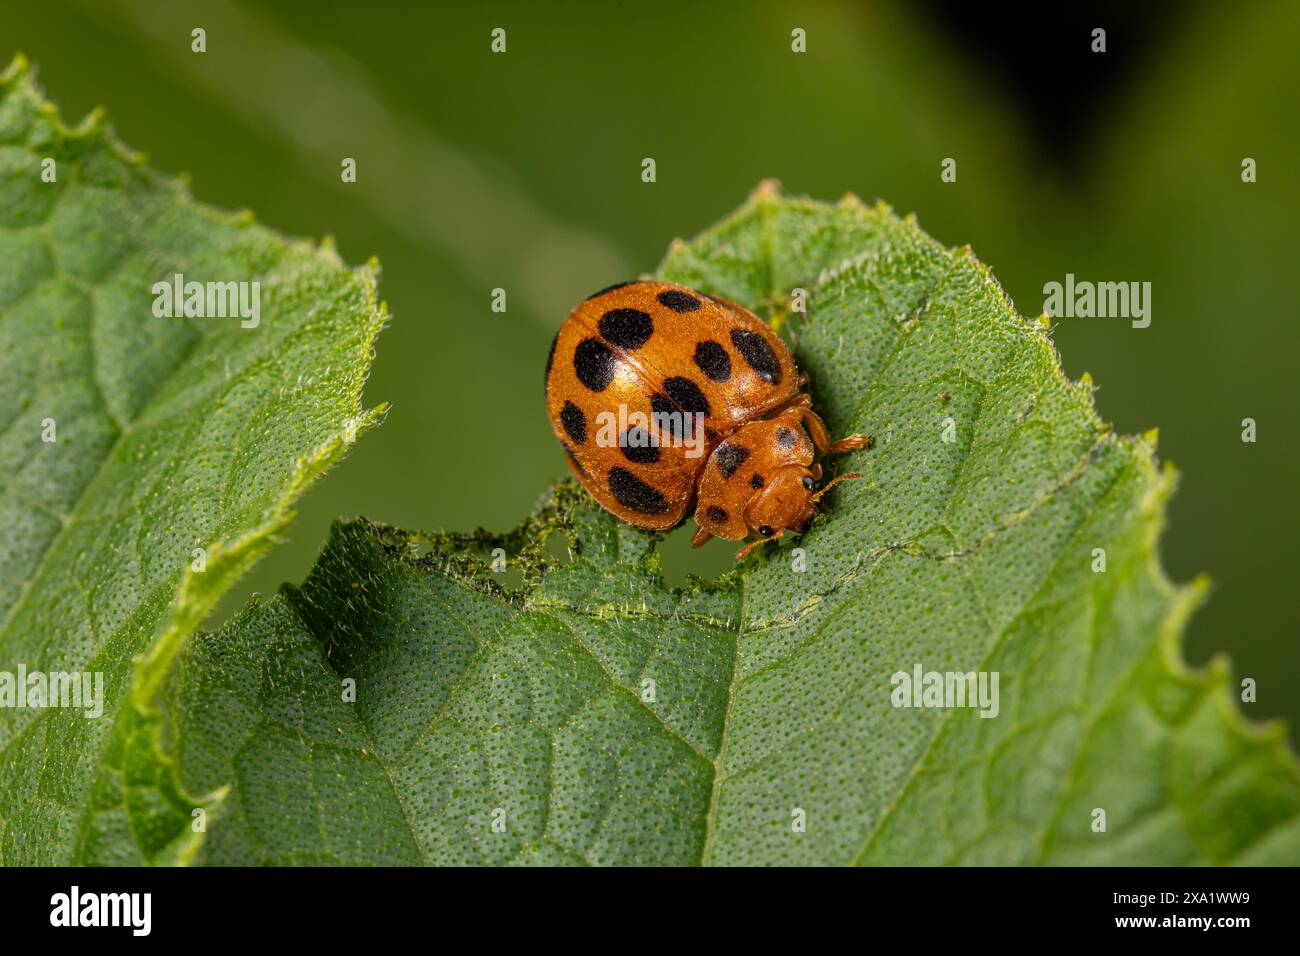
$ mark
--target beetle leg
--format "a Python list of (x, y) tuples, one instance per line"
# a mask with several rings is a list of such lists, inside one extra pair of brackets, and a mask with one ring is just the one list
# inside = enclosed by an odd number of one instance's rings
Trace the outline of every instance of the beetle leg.
[(811, 408), (801, 407), (801, 413), (806, 427), (815, 446), (823, 453), (842, 453), (868, 446), (871, 441), (870, 437), (858, 434), (849, 435), (842, 439), (832, 442), (829, 438), (828, 432), (824, 422)]
[(792, 409), (811, 408), (812, 401), (810, 396), (806, 393), (801, 392), (796, 394), (787, 401), (768, 412), (765, 417), (770, 420), (775, 418)]
[(692, 546), (698, 548), (704, 544), (713, 537), (712, 533), (700, 526), (695, 533), (692, 539)]

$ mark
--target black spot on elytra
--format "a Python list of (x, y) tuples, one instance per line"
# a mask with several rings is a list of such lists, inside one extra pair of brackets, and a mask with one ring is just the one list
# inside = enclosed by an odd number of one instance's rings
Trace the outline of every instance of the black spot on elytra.
[(573, 361), (575, 371), (580, 382), (588, 389), (595, 392), (603, 391), (612, 381), (617, 364), (614, 354), (603, 342), (593, 338), (588, 338), (581, 341), (575, 349)]
[(717, 506), (709, 506), (706, 513), (709, 520), (715, 523), (720, 524), (727, 522), (728, 518), (728, 514), (725, 509)]
[(776, 435), (776, 440), (781, 447), (788, 450), (794, 448), (797, 442), (797, 437), (794, 431), (783, 426), (778, 428)]
[(780, 383), (782, 376), (780, 363), (770, 344), (761, 334), (743, 329), (733, 329), (730, 334), (731, 341), (749, 365), (766, 381), (773, 384)]
[(667, 396), (661, 393), (655, 393), (651, 398), (652, 413), (668, 417), (658, 420), (661, 430), (666, 429), (672, 441), (678, 443), (682, 442), (684, 435), (684, 423), (679, 409)]
[(624, 432), (620, 439), (620, 446), (623, 454), (629, 461), (640, 464), (648, 464), (658, 462), (661, 456), (661, 449), (656, 445), (651, 443), (650, 436), (646, 430), (638, 426), (633, 426)]
[(750, 450), (745, 447), (729, 443), (725, 443), (719, 446), (715, 454), (718, 468), (725, 479), (732, 477), (737, 469), (746, 461), (750, 454)]
[(630, 350), (636, 349), (645, 344), (653, 333), (653, 323), (650, 315), (639, 310), (628, 308), (619, 308), (605, 312), (599, 321), (598, 326), (601, 336), (613, 345)]
[(585, 414), (576, 405), (567, 400), (560, 414), (561, 422), (565, 431), (574, 443), (580, 445), (585, 442), (587, 430), (587, 422)]
[(690, 413), (699, 412), (707, 416), (710, 412), (710, 406), (705, 396), (697, 384), (689, 378), (678, 376), (674, 376), (665, 380), (663, 386), (665, 392), (681, 411)]
[(710, 379), (716, 382), (726, 382), (731, 376), (731, 364), (729, 356), (723, 347), (715, 341), (708, 340), (698, 343), (694, 352), (694, 361), (697, 367)]
[(666, 290), (659, 293), (656, 298), (663, 305), (677, 313), (684, 313), (696, 311), (701, 308), (701, 302), (693, 296), (678, 290)]
[(588, 477), (586, 470), (574, 455), (572, 449), (566, 444), (561, 443), (567, 458), (572, 464), (579, 474), (585, 478)]
[(553, 362), (555, 350), (558, 343), (559, 332), (558, 329), (552, 341), (546, 362), (545, 385), (548, 395), (549, 393), (549, 380)]
[(605, 294), (627, 286), (637, 284), (638, 280), (617, 283), (606, 287), (590, 295), (583, 301), (588, 301)]
[(618, 502), (632, 511), (645, 514), (663, 514), (669, 509), (663, 494), (624, 468), (617, 466), (609, 470), (608, 483), (611, 493)]
[(758, 474), (756, 474), (751, 477), (750, 482), (751, 487), (755, 489), (761, 489), (764, 484), (764, 480), (762, 476)]

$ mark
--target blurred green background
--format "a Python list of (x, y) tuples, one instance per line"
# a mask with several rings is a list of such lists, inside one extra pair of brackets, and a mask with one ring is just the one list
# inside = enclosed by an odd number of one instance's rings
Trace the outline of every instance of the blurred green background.
[[(1300, 718), (1297, 594), (1292, 589), (1300, 527), (1293, 493), (1300, 475), (1296, 396), (1300, 117), (1300, 16), (1294, 3), (1105, 5), (1085, 14), (998, 19), (948, 3), (364, 4), (61, 0), (0, 5), (0, 57), (23, 50), (68, 119), (105, 105), (121, 137), (162, 171), (187, 174), (197, 197), (221, 207), (251, 207), (261, 221), (291, 235), (333, 235), (349, 262), (379, 256), (393, 321), (379, 342), (367, 403), (392, 402), (392, 413), (304, 503), (288, 539), (222, 605), (222, 618), (253, 593), (303, 579), (334, 517), (359, 515), (410, 527), (510, 528), (565, 469), (542, 407), (542, 365), (552, 334), (570, 308), (590, 291), (654, 268), (672, 237), (692, 235), (738, 205), (762, 177), (778, 177), (789, 192), (886, 199), (948, 245), (970, 243), (1027, 315), (1041, 312), (1044, 282), (1065, 279), (1151, 281), (1153, 322), (1143, 331), (1117, 319), (1060, 319), (1054, 333), (1068, 376), (1094, 375), (1100, 414), (1126, 433), (1160, 427), (1160, 452), (1182, 471), (1162, 551), (1175, 580), (1206, 571), (1215, 584), (1211, 601), (1193, 620), (1187, 655), (1195, 663), (1222, 649), (1260, 688), (1251, 715)], [(665, 549), (670, 578), (729, 566), (733, 548), (723, 544), (691, 557), (679, 533)], [(1108, 53), (1090, 52), (1092, 26), (1107, 28)], [(358, 182), (340, 182), (342, 157), (357, 159)], [(492, 28), (507, 29), (507, 53), (489, 51)], [(1258, 183), (1241, 183), (1242, 158), (1258, 161)], [(790, 52), (792, 28), (807, 30), (807, 54)], [(940, 182), (942, 158), (957, 159), (957, 183)], [(1257, 419), (1258, 443), (1242, 444), (1241, 420)], [(192, 28), (207, 30), (207, 53), (190, 52)], [(508, 312), (489, 310), (494, 287), (507, 289)], [(657, 160), (657, 183), (640, 181), (642, 158)]]

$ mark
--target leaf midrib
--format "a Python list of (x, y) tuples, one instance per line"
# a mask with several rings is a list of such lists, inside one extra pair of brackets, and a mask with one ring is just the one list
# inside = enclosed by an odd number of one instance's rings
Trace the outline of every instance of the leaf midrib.
[(711, 761), (713, 768), (713, 782), (705, 815), (705, 836), (699, 861), (701, 866), (708, 865), (717, 839), (717, 817), (722, 785), (725, 779), (725, 758), (731, 736), (730, 732), (736, 692), (741, 681), (741, 646), (745, 628), (750, 574), (747, 568), (741, 575), (741, 599), (734, 648), (732, 673), (723, 710), (723, 720), (717, 756)]

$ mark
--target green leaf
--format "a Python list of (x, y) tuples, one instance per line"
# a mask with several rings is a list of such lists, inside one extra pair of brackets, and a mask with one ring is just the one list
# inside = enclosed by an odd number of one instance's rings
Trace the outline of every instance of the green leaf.
[[(0, 862), (29, 864), (163, 862), (188, 859), (201, 837), (162, 741), (156, 693), (180, 646), (230, 583), (267, 549), (292, 516), (291, 504), (383, 410), (363, 410), (360, 395), (384, 312), (375, 299), (376, 266), (346, 269), (331, 246), (284, 240), (243, 215), (222, 214), (192, 200), (182, 185), (150, 171), (115, 140), (98, 113), (69, 130), (38, 92), (21, 57), (0, 76), (0, 525), (0, 679), (18, 672), (101, 672), (105, 715), (89, 720), (82, 710), (17, 708), (13, 691), (0, 713)], [(155, 316), (153, 285), (178, 273), (195, 282), (259, 282), (260, 319)], [(215, 815), (220, 792), (205, 799)]]
[[(1241, 718), (1223, 661), (1195, 674), (1180, 661), (1180, 631), (1206, 586), (1171, 587), (1155, 551), (1173, 472), (1154, 463), (1154, 437), (1117, 437), (1094, 414), (1090, 383), (1064, 380), (1044, 323), (1022, 319), (970, 249), (946, 250), (888, 208), (784, 198), (767, 186), (733, 217), (670, 252), (659, 274), (785, 317), (792, 288), (808, 290), (808, 319), (798, 327), (797, 356), (835, 433), (870, 431), (877, 446), (844, 462), (865, 477), (842, 487), (807, 535), (767, 550), (719, 581), (673, 591), (663, 584), (654, 538), (613, 519), (567, 481), (513, 534), (421, 535), (356, 522), (338, 525), (307, 582), (248, 608), (226, 628), (190, 643), (165, 688), (168, 738), (190, 792), (229, 788), (223, 815), (210, 828), (197, 859), (212, 863), (860, 863), (1294, 863), (1300, 860), (1300, 779), (1280, 726), (1252, 727)], [(892, 706), (893, 674), (924, 671), (998, 672), (998, 713)], [(507, 591), (490, 565), (492, 548), (503, 548), (523, 584)]]

